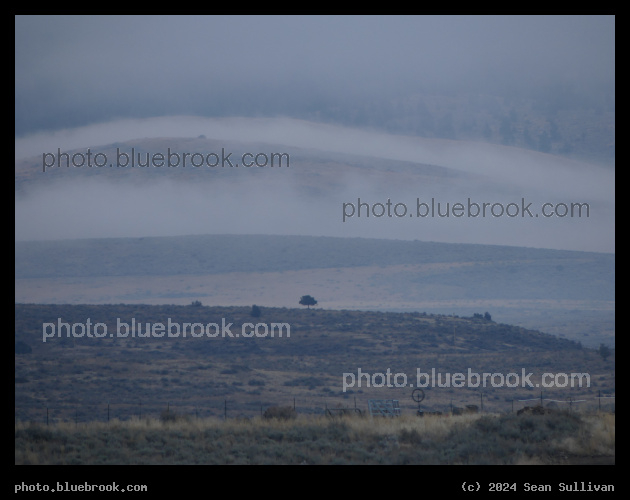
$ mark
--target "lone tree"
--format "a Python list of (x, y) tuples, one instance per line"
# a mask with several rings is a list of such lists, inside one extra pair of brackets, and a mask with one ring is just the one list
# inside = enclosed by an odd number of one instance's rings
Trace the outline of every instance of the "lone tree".
[(298, 304), (305, 305), (310, 309), (311, 304), (313, 306), (317, 304), (317, 302), (313, 297), (309, 295), (304, 295), (306, 296), (302, 296)]

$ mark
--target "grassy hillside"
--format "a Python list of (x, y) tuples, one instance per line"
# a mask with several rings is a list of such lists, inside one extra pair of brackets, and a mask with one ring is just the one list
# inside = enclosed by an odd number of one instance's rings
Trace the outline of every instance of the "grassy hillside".
[[(520, 401), (541, 397), (565, 401), (583, 399), (575, 408), (597, 409), (599, 394), (610, 395), (616, 386), (614, 353), (605, 360), (595, 351), (568, 340), (485, 319), (416, 313), (390, 313), (344, 310), (262, 308), (261, 316), (253, 319), (250, 307), (160, 306), (138, 305), (55, 305), (15, 304), (15, 393), (16, 419), (43, 422), (66, 420), (90, 421), (145, 416), (158, 417), (165, 410), (197, 417), (256, 416), (272, 405), (294, 405), (300, 414), (324, 414), (327, 408), (355, 406), (366, 411), (368, 398), (399, 400), (404, 413), (414, 413), (418, 408), (410, 397), (419, 373), (490, 373), (532, 373), (529, 384), (495, 387), (486, 380), (486, 386), (439, 387), (434, 379), (426, 389), (425, 411), (449, 411), (452, 406), (482, 405), (485, 411), (512, 412), (527, 404)], [(194, 323), (219, 325), (208, 329), (214, 337), (173, 336), (142, 338), (127, 334), (133, 322), (145, 332), (148, 325)], [(541, 387), (543, 373), (589, 373), (590, 387)], [(92, 326), (101, 323), (101, 338), (74, 335), (58, 323), (87, 325), (88, 319)], [(370, 376), (359, 383), (359, 371), (370, 374), (384, 373), (401, 374), (395, 385)], [(290, 325), (290, 335), (264, 335), (265, 328), (277, 322)], [(261, 323), (261, 337), (241, 335), (244, 323)], [(56, 334), (43, 342), (43, 331)], [(224, 333), (226, 324), (233, 337)], [(612, 400), (602, 401), (609, 408)], [(354, 386), (350, 374), (357, 377)]]

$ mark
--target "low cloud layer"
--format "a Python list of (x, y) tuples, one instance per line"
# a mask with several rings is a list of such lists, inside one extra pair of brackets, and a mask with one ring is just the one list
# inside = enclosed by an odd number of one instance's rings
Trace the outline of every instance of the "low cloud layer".
[[(146, 171), (146, 182), (123, 183), (109, 175), (72, 175), (59, 182), (38, 170), (16, 182), (16, 239), (34, 239), (220, 233), (304, 234), (483, 243), (614, 252), (614, 204), (615, 16), (15, 16), (15, 131), (16, 169), (46, 153), (148, 138), (196, 138), (202, 135), (216, 141), (237, 141), (255, 149), (287, 146), (308, 153), (310, 165), (300, 170), (298, 152), (290, 171), (252, 176), (247, 171), (216, 182), (172, 182)], [(589, 203), (589, 218), (552, 217), (414, 218), (418, 198), (427, 203), (501, 203), (514, 209), (531, 202), (534, 214), (543, 204)], [(382, 166), (397, 161), (446, 167), (451, 175), (440, 178)], [(369, 203), (371, 215), (343, 219), (343, 206), (360, 202)], [(386, 200), (409, 211), (402, 217), (376, 217)], [(326, 163), (330, 169), (319, 172), (314, 165)], [(361, 168), (347, 164), (360, 157)]]
[[(27, 189), (16, 198), (16, 240), (70, 238), (230, 233), (235, 234), (290, 234), (369, 237), (469, 243), (477, 243), (614, 252), (614, 170), (509, 147), (454, 141), (420, 139), (290, 119), (204, 119), (197, 117), (162, 118), (118, 121), (50, 134), (39, 134), (16, 140), (17, 157), (39, 156), (44, 152), (101, 145), (143, 137), (196, 137), (201, 135), (221, 141), (238, 141), (259, 146), (267, 144), (304, 148), (312, 155), (358, 155), (378, 169), (381, 161), (397, 160), (442, 166), (473, 177), (473, 181), (425, 185), (412, 175), (408, 184), (388, 183), (387, 173), (381, 173), (380, 181), (373, 181), (367, 176), (349, 177), (340, 169), (344, 189), (306, 197), (294, 184), (292, 175), (301, 167), (294, 162), (291, 173), (273, 172), (274, 176), (252, 176), (244, 169), (233, 182), (197, 183), (160, 180), (148, 170), (146, 183), (126, 184), (112, 181), (105, 174), (91, 179), (87, 176)], [(530, 210), (536, 215), (542, 203), (589, 203), (589, 218), (551, 217), (452, 217), (417, 218), (417, 197), (430, 205), (432, 199), (441, 204), (461, 202), (514, 204), (511, 211), (531, 202)], [(369, 204), (404, 203), (410, 215), (379, 218), (380, 206), (369, 215), (349, 217), (343, 223), (343, 203), (358, 205), (359, 198)], [(392, 181), (398, 172), (391, 172)]]

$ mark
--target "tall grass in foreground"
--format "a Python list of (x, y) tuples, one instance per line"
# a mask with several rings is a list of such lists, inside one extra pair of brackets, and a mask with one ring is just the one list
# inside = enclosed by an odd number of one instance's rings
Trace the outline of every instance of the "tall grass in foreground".
[(304, 415), (294, 420), (236, 419), (232, 420), (177, 418), (166, 421), (155, 419), (132, 419), (127, 421), (95, 422), (85, 424), (59, 423), (50, 426), (17, 422), (15, 426), (15, 464), (484, 464), (565, 463), (573, 457), (584, 459), (606, 456), (614, 463), (615, 443), (615, 416), (608, 414), (581, 415), (560, 412), (548, 415), (466, 415), (450, 417), (430, 416), (422, 418), (407, 416), (391, 419), (348, 417), (340, 419)]

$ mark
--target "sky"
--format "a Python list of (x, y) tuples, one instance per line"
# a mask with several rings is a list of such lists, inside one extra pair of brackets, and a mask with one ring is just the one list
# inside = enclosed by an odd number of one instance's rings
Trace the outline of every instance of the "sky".
[(16, 133), (21, 135), (40, 130), (53, 130), (122, 118), (176, 115), (227, 116), (276, 116), (288, 113), (311, 113), (360, 99), (376, 99), (424, 89), (441, 92), (462, 88), (481, 92), (517, 90), (523, 92), (555, 83), (578, 82), (586, 90), (610, 84), (614, 78), (614, 16), (306, 16), (129, 16), (20, 16), (16, 18)]
[[(556, 229), (535, 229), (529, 240), (503, 230), (479, 234), (461, 225), (435, 228), (420, 239), (508, 244), (604, 251), (614, 251), (614, 169), (590, 165), (569, 171), (560, 159), (541, 174), (540, 157), (524, 162), (505, 149), (457, 144), (435, 147), (375, 128), (374, 121), (363, 123), (359, 109), (386, 109), (393, 100), (415, 94), (459, 92), (535, 98), (546, 89), (570, 85), (586, 97), (614, 91), (615, 16), (92, 16), (18, 16), (15, 20), (15, 107), (16, 157), (36, 156), (53, 147), (85, 147), (141, 137), (205, 135), (219, 139), (259, 141), (436, 164), (487, 175), (504, 175), (506, 189), (526, 185), (531, 197), (554, 196), (561, 200), (588, 198), (604, 207), (596, 218), (581, 226), (573, 222), (561, 238)], [(280, 220), (268, 225), (239, 226), (225, 214), (225, 225), (177, 224), (180, 208), (196, 197), (170, 191), (172, 224), (160, 223), (157, 209), (153, 220), (126, 220), (112, 207), (112, 218), (96, 225), (88, 217), (72, 218), (66, 205), (70, 192), (84, 204), (94, 204), (106, 213), (113, 187), (103, 184), (35, 194), (27, 199), (16, 199), (16, 239), (51, 238), (51, 220), (43, 221), (35, 214), (45, 212), (58, 223), (57, 237), (118, 236), (151, 231), (165, 235), (181, 232), (225, 231), (227, 227), (240, 227), (239, 231), (305, 232), (304, 224)], [(409, 230), (375, 230), (373, 226), (339, 226), (338, 214), (341, 200), (327, 200), (318, 224), (312, 224), (317, 234), (409, 238)], [(318, 208), (301, 205), (299, 197), (287, 193), (285, 211), (289, 204), (299, 212), (312, 213)], [(154, 200), (156, 193), (135, 192), (126, 199)], [(267, 210), (282, 208), (280, 193)], [(249, 201), (240, 198), (238, 207), (247, 213)], [(348, 188), (347, 199), (357, 198), (359, 191)], [(124, 213), (134, 213), (134, 205), (128, 200)]]

